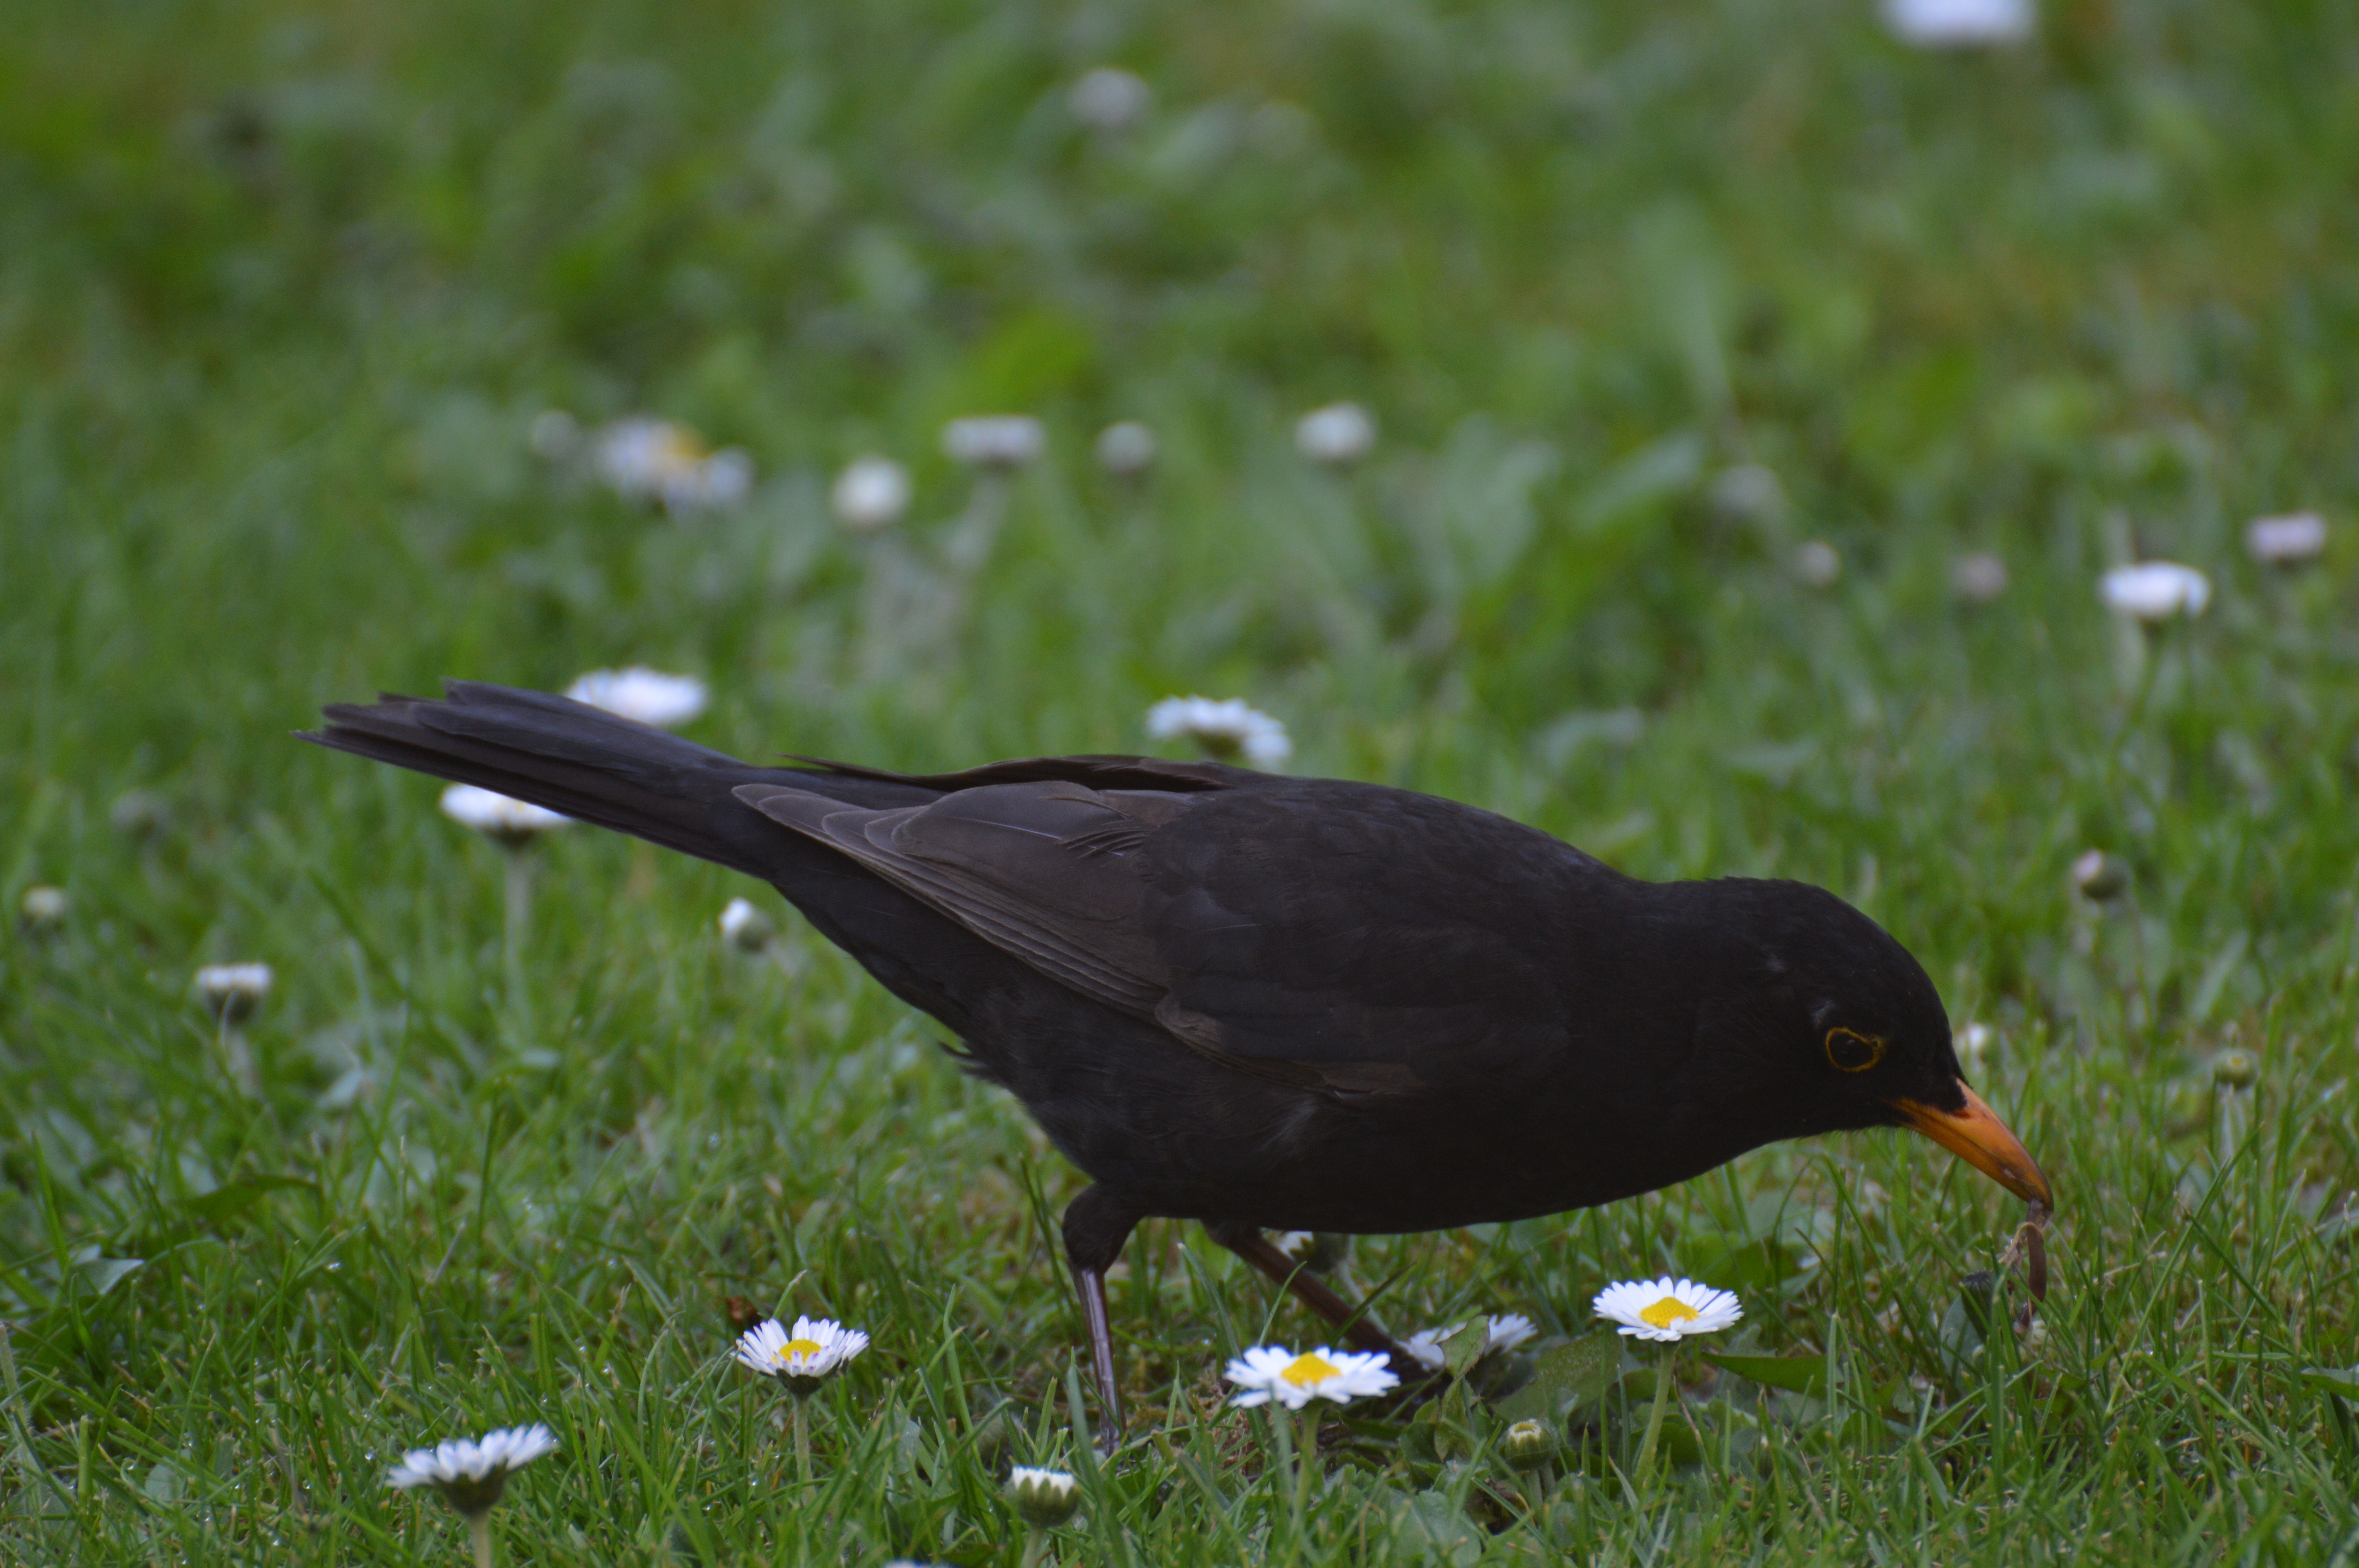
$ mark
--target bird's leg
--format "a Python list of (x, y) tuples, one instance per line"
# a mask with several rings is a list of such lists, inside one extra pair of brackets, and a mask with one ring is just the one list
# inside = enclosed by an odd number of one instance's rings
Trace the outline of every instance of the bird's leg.
[(1080, 1298), (1094, 1377), (1102, 1408), (1096, 1443), (1102, 1453), (1111, 1454), (1116, 1445), (1122, 1426), (1121, 1406), (1104, 1288), (1104, 1273), (1116, 1259), (1141, 1215), (1101, 1186), (1092, 1185), (1077, 1196), (1063, 1214), (1062, 1233)]
[(1216, 1241), (1291, 1292), (1299, 1301), (1331, 1323), (1342, 1328), (1349, 1344), (1357, 1350), (1381, 1352), (1388, 1357), (1395, 1372), (1406, 1384), (1425, 1377), (1430, 1370), (1370, 1318), (1364, 1306), (1354, 1306), (1270, 1241), (1257, 1227), (1232, 1222), (1207, 1222), (1207, 1229)]

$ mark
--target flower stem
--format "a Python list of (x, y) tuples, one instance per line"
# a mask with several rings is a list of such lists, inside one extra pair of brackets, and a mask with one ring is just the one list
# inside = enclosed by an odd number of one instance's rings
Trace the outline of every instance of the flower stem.
[(1318, 1432), (1320, 1421), (1317, 1400), (1305, 1404), (1300, 1413), (1301, 1428), (1298, 1457), (1299, 1472), (1296, 1512), (1300, 1528), (1307, 1530), (1308, 1516), (1318, 1472)]
[(793, 1429), (799, 1479), (807, 1488), (812, 1481), (812, 1467), (809, 1432), (808, 1409), (808, 1396), (794, 1397), (793, 1412)]
[(1045, 1554), (1049, 1533), (1044, 1528), (1036, 1525), (1029, 1527), (1026, 1544), (1021, 1561), (1021, 1568), (1036, 1568)]
[(1666, 1409), (1674, 1396), (1673, 1363), (1676, 1352), (1666, 1349), (1658, 1365), (1654, 1399), (1633, 1473), (1633, 1479), (1636, 1486), (1644, 1487), (1648, 1482)]
[(487, 1507), (467, 1516), (471, 1543), (475, 1568), (494, 1568), (494, 1545), (490, 1524), (491, 1511)]
[(505, 850), (506, 888), (505, 892), (505, 955), (512, 1004), (520, 1005), (523, 986), (524, 951), (529, 925), (532, 892), (532, 869), (527, 849), (520, 847)]

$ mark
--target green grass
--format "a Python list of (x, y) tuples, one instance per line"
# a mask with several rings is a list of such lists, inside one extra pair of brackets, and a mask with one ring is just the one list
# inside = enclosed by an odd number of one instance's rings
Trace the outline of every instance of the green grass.
[[(562, 1438), (495, 1516), (508, 1562), (1016, 1562), (1009, 1464), (1080, 1466), (1091, 1498), (1063, 1560), (1159, 1564), (1364, 1561), (2350, 1563), (2359, 1449), (2308, 1369), (2359, 1361), (2347, 1199), (2359, 1155), (2354, 1058), (2359, 334), (2350, 177), (2359, 155), (2359, 16), (2330, 4), (2050, 3), (2039, 43), (1993, 58), (1903, 51), (1861, 3), (975, 4), (345, 6), (27, 3), (0, 63), (0, 895), (67, 888), (65, 927), (0, 938), (0, 1552), (10, 1563), (453, 1562), (455, 1518), (377, 1484), (402, 1447), (536, 1419)], [(1991, 1264), (2019, 1211), (1931, 1146), (1894, 1132), (1770, 1149), (1668, 1194), (1556, 1220), (1364, 1243), (1358, 1270), (1408, 1326), (1512, 1309), (1573, 1336), (1605, 1280), (1680, 1267), (1745, 1290), (1740, 1350), (1830, 1357), (1825, 1400), (1772, 1395), (1687, 1362), (1701, 1454), (1640, 1507), (1593, 1475), (1519, 1524), (1488, 1443), (1368, 1427), (1299, 1528), (1266, 1422), (1220, 1408), (1225, 1357), (1316, 1326), (1184, 1226), (1147, 1225), (1114, 1288), (1134, 1440), (1096, 1470), (1066, 1408), (1077, 1325), (1048, 1221), (1078, 1183), (1007, 1099), (959, 1076), (916, 1018), (800, 925), (752, 962), (713, 937), (729, 876), (583, 830), (547, 844), (518, 984), (504, 964), (499, 856), (437, 815), (432, 784), (292, 742), (321, 703), (458, 675), (545, 686), (634, 660), (710, 678), (701, 741), (936, 769), (1041, 751), (1137, 749), (1147, 704), (1174, 691), (1245, 696), (1288, 722), (1300, 770), (1409, 784), (1519, 815), (1648, 877), (1777, 873), (1823, 881), (1886, 922), (1997, 1044), (1980, 1078), (2060, 1193), (2044, 1337), (1961, 1358), (1959, 1280)], [(743, 513), (677, 524), (551, 474), (525, 439), (547, 407), (678, 416), (756, 455), (763, 482)], [(773, 1395), (725, 1362), (727, 1297), (845, 1318), (876, 1339), (816, 1411), (821, 1487), (793, 1487)], [(951, 415), (1038, 413), (1052, 444), (987, 533), (936, 437)], [(2141, 645), (2097, 608), (2094, 575), (2132, 553), (2212, 572), (2214, 608)], [(251, 957), (277, 967), (245, 1089), (189, 991), (198, 964)], [(872, 449), (916, 469), (909, 521), (870, 539), (829, 521), (826, 476)], [(1379, 413), (1377, 456), (1339, 478), (1293, 454), (1292, 418), (1345, 395)], [(1078, 131), (1063, 90), (1105, 60), (1149, 78), (1157, 111), (1126, 138)], [(2275, 577), (2242, 557), (2244, 519), (2307, 505), (2339, 528), (2320, 568)], [(2223, 1165), (2210, 1064), (2232, 1040), (2260, 1054), (2248, 1136)], [(1151, 421), (1164, 459), (1136, 488), (1096, 473), (1087, 443), (1117, 417)], [(2093, 845), (2132, 867), (2125, 901), (2077, 902), (2065, 869)], [(2006, 594), (1969, 609), (1947, 577), (1968, 548), (2007, 559)], [(1841, 549), (1841, 580), (1812, 590), (1788, 566), (1805, 538)], [(1770, 468), (1783, 507), (1732, 507), (1723, 473)], [(109, 826), (129, 789), (169, 806), (151, 839)], [(1583, 1416), (1626, 1457), (1627, 1395)]]

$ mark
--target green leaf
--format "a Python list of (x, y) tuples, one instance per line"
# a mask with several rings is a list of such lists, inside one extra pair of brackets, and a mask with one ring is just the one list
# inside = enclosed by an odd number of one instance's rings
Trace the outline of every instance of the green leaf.
[(316, 1184), (298, 1178), (265, 1175), (225, 1184), (197, 1197), (179, 1201), (177, 1206), (197, 1220), (218, 1225), (244, 1214), (271, 1191), (299, 1187), (317, 1194)]
[(146, 1260), (132, 1258), (114, 1258), (92, 1256), (77, 1260), (77, 1266), (95, 1295), (103, 1297), (124, 1279), (144, 1267)]
[(1712, 1365), (1771, 1388), (1817, 1397), (1823, 1397), (1828, 1371), (1824, 1354), (1788, 1357), (1740, 1355), (1703, 1352), (1702, 1358)]
[(1445, 1350), (1447, 1370), (1451, 1379), (1462, 1379), (1483, 1354), (1489, 1339), (1487, 1320), (1478, 1317), (1453, 1331), (1440, 1341)]
[(1493, 1407), (1504, 1421), (1532, 1419), (1560, 1421), (1571, 1412), (1601, 1401), (1612, 1387), (1621, 1363), (1623, 1348), (1620, 1336), (1610, 1331), (1599, 1331), (1542, 1352), (1535, 1358), (1536, 1373), (1532, 1379)]
[(2304, 1384), (2315, 1390), (2347, 1399), (2359, 1400), (2359, 1368), (2304, 1368), (2299, 1375)]

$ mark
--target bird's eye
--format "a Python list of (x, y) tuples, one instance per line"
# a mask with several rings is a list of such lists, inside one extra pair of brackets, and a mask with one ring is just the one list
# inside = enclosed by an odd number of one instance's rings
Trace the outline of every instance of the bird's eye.
[(1886, 1039), (1864, 1034), (1847, 1028), (1837, 1027), (1829, 1031), (1824, 1040), (1824, 1053), (1831, 1065), (1843, 1072), (1858, 1073), (1873, 1068), (1883, 1059), (1886, 1047)]

